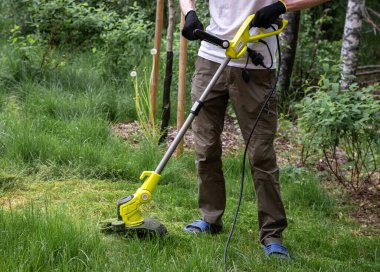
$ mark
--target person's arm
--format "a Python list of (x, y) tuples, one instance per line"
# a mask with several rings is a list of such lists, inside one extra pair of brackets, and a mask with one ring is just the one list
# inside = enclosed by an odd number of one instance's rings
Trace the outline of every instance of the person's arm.
[(288, 11), (295, 11), (315, 6), (326, 2), (331, 0), (280, 0), (272, 4), (259, 9), (256, 13), (251, 26), (256, 27), (269, 28), (278, 18), (282, 14), (286, 13)]
[(287, 11), (295, 11), (308, 8), (319, 5), (326, 2), (331, 1), (329, 0), (283, 0), (284, 4), (285, 3)]
[(182, 34), (186, 39), (191, 40), (195, 40), (199, 39), (194, 35), (194, 30), (198, 29), (202, 30), (204, 29), (203, 25), (198, 18), (195, 11), (195, 1), (193, 0), (179, 0), (180, 6), (182, 13), (185, 17), (185, 23), (182, 30)]
[(181, 9), (183, 15), (186, 16), (188, 12), (192, 10), (195, 11), (195, 1), (193, 0), (179, 0), (180, 5), (180, 9)]

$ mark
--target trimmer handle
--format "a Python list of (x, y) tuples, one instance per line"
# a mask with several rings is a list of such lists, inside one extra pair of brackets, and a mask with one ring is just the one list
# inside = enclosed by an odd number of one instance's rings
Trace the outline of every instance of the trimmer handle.
[(199, 29), (195, 29), (194, 31), (194, 35), (201, 40), (204, 40), (215, 45), (222, 47), (223, 49), (227, 49), (229, 46), (229, 42), (230, 41), (221, 39), (209, 33)]
[(278, 29), (281, 29), (283, 26), (283, 20), (281, 18), (277, 18), (277, 20), (272, 24), (273, 26), (273, 24), (278, 26), (277, 30)]
[[(283, 20), (281, 18), (277, 18), (275, 22), (272, 23), (272, 25), (276, 25), (279, 27), (276, 29), (281, 29), (283, 26)], [(253, 23), (254, 19), (252, 17), (252, 20), (250, 24), (251, 29), (253, 27)]]

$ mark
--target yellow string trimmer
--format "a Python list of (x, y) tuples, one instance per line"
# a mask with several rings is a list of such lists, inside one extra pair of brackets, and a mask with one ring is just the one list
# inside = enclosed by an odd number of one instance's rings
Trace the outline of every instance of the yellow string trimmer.
[(252, 43), (259, 42), (261, 39), (281, 33), (287, 24), (287, 20), (280, 20), (276, 23), (278, 29), (268, 32), (263, 29), (254, 29), (255, 33), (253, 34), (251, 25), (254, 15), (250, 15), (244, 22), (233, 39), (229, 41), (221, 39), (209, 33), (199, 30), (195, 30), (194, 33), (198, 38), (219, 46), (226, 49), (226, 58), (220, 66), (200, 98), (193, 105), (189, 115), (168, 149), (157, 167), (154, 171), (144, 171), (139, 178), (144, 182), (140, 188), (132, 195), (119, 199), (117, 203), (117, 219), (104, 221), (102, 227), (104, 231), (116, 232), (128, 234), (134, 233), (138, 235), (156, 235), (161, 236), (165, 235), (167, 231), (164, 225), (154, 220), (147, 218), (144, 219), (141, 213), (140, 205), (148, 203), (152, 200), (152, 195), (161, 177), (161, 173), (196, 116), (201, 109), (207, 96), (214, 86), (225, 68), (232, 59), (236, 59), (242, 57), (247, 50), (247, 44)]

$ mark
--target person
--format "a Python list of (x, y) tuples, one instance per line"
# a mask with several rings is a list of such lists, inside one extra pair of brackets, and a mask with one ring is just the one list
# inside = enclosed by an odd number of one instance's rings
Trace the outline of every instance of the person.
[[(265, 39), (266, 45), (262, 43), (255, 43), (252, 48), (264, 57), (263, 65), (259, 66), (247, 62), (247, 56), (237, 59), (231, 60), (206, 99), (204, 105), (192, 125), (198, 177), (198, 203), (202, 216), (202, 220), (197, 220), (185, 226), (184, 230), (190, 233), (201, 233), (205, 232), (215, 234), (221, 232), (223, 224), (222, 218), (226, 205), (225, 181), (222, 169), (222, 147), (220, 137), (223, 129), (225, 112), (229, 98), (235, 112), (245, 143), (248, 138), (261, 107), (274, 86), (276, 62), (274, 57), (277, 49), (276, 38), (272, 36)], [(287, 221), (284, 206), (280, 196), (279, 169), (276, 160), (276, 155), (273, 144), (277, 126), (277, 118), (276, 99), (275, 94), (269, 101), (259, 121), (248, 148), (248, 155), (257, 198), (258, 214), (259, 238), (266, 255), (289, 257), (288, 251), (282, 243), (282, 233), (287, 226)], [(263, 0), (257, 1), (231, 0), (209, 0), (210, 22), (205, 30), (222, 39), (231, 40), (245, 19), (251, 14), (255, 14), (252, 24), (253, 27), (268, 28), (283, 14), (288, 11), (294, 11), (318, 5), (329, 0)], [(193, 103), (199, 98), (219, 66), (225, 58), (225, 50), (215, 45), (202, 41), (198, 52), (192, 84), (191, 94)], [(203, 25), (197, 17), (194, 0), (180, 0), (180, 8), (185, 17), (185, 21), (182, 31), (182, 35), (189, 40), (198, 40), (194, 33), (195, 29), (204, 29)], [(244, 70), (246, 74), (245, 78), (241, 75)]]

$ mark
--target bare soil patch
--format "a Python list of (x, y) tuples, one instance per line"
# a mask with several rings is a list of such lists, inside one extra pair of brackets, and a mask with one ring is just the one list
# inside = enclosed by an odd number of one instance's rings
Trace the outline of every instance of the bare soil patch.
[[(223, 152), (228, 153), (235, 152), (242, 149), (244, 147), (243, 140), (240, 129), (234, 125), (232, 118), (226, 114), (224, 125), (224, 129), (221, 136)], [(124, 139), (134, 142), (138, 141), (136, 136), (141, 132), (137, 121), (125, 124), (120, 123), (113, 125), (112, 130), (113, 128), (114, 133)], [(184, 148), (187, 150), (193, 150), (193, 144), (194, 142), (191, 127), (186, 133), (184, 139)], [(177, 129), (172, 127), (168, 128), (168, 136), (167, 141), (168, 145), (172, 142), (177, 134)]]
[(362, 227), (366, 228), (370, 227), (370, 228), (375, 230), (380, 235), (380, 186), (379, 175), (377, 175), (377, 180), (378, 181), (374, 180), (360, 192), (351, 193), (350, 195), (352, 200), (356, 204), (357, 208), (349, 214), (353, 217), (359, 222), (361, 223)]

